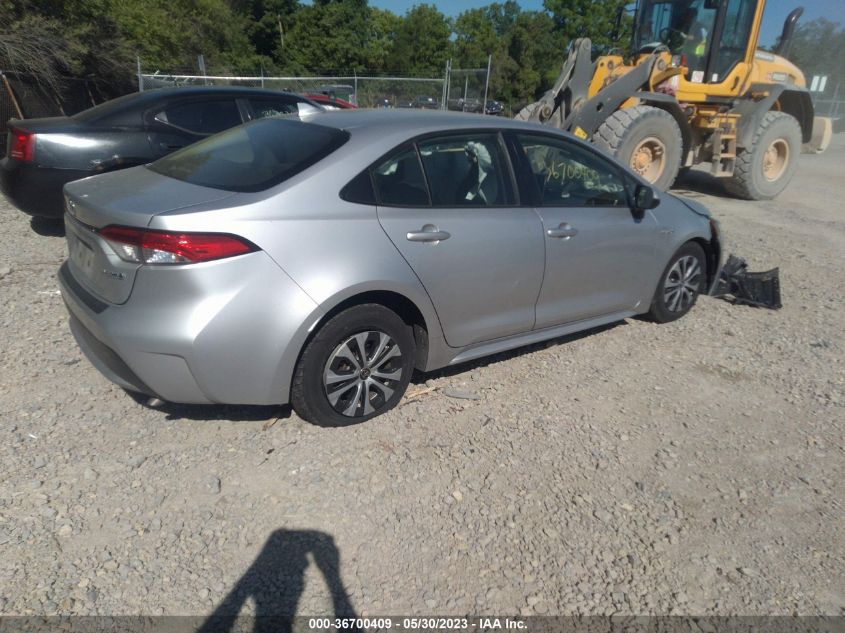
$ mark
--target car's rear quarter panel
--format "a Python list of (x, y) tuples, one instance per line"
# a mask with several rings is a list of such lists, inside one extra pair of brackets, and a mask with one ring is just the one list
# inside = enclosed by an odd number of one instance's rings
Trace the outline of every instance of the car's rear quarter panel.
[[(239, 235), (258, 245), (314, 304), (309, 315), (297, 314), (303, 325), (295, 332), (281, 331), (270, 322), (264, 324), (268, 345), (288, 344), (273, 351), (277, 354), (273, 392), (286, 391), (298, 355), (308, 336), (327, 312), (349, 299), (371, 291), (394, 292), (414, 302), (426, 322), (431, 347), (437, 347), (443, 339), (442, 329), (431, 301), (417, 277), (379, 225), (375, 206), (346, 202), (338, 195), (343, 186), (365, 167), (360, 161), (373, 156), (372, 152), (360, 152), (351, 146), (349, 151), (339, 151), (333, 160), (307, 170), (276, 189), (275, 194), (239, 194), (208, 206), (195, 207), (189, 212), (173, 212), (154, 216), (150, 223), (151, 228), (191, 231), (220, 231)], [(198, 347), (213, 349), (210, 338), (198, 340)], [(257, 327), (244, 335), (256, 337), (262, 330)], [(278, 318), (287, 318), (284, 306), (279, 306)], [(255, 363), (255, 357), (236, 352), (247, 361)], [(357, 167), (341, 169), (338, 165), (349, 164)], [(262, 299), (257, 296), (254, 305), (261, 305)]]

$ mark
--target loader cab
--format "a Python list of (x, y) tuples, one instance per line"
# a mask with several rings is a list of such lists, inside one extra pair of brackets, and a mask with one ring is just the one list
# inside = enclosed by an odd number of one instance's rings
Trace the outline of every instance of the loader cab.
[[(671, 55), (672, 66), (688, 68), (682, 79), (691, 84), (723, 84), (737, 67), (752, 62), (764, 4), (764, 0), (640, 0), (636, 10), (634, 30), (633, 52), (635, 56), (663, 50)], [(729, 86), (732, 91), (739, 86)]]

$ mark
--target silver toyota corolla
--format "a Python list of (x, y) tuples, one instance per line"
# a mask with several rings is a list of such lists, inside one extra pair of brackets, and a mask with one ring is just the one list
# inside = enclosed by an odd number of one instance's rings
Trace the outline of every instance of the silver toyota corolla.
[(106, 377), (128, 390), (182, 403), (292, 404), (301, 417), (319, 424), (340, 425), (363, 421), (391, 409), (401, 399), (414, 369), (431, 370), (642, 314), (662, 323), (682, 317), (717, 280), (722, 250), (716, 221), (696, 202), (660, 193), (587, 143), (546, 127), (487, 117), (436, 112), (365, 110), (316, 114), (306, 122), (281, 118), (258, 120), (197, 143), (149, 165), (85, 179), (65, 186), (68, 259), (58, 274), (73, 333), (88, 358)]

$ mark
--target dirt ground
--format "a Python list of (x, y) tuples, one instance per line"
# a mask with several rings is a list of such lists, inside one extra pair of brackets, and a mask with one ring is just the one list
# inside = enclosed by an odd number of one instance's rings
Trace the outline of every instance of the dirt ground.
[(336, 430), (312, 427), (284, 408), (144, 406), (102, 378), (80, 354), (68, 329), (55, 275), (66, 253), (63, 237), (36, 235), (23, 213), (0, 203), (0, 614), (208, 614), (215, 609), (261, 613), (454, 614), (845, 614), (845, 425), (843, 383), (845, 244), (845, 138), (839, 136), (825, 155), (801, 157), (798, 173), (785, 193), (772, 202), (748, 202), (731, 199), (708, 176), (694, 171), (678, 188), (705, 203), (721, 222), (731, 251), (747, 259), (754, 271), (780, 267), (784, 308), (769, 312), (705, 297), (688, 317), (670, 325), (655, 325), (636, 320), (418, 378), (403, 406), (361, 426)]

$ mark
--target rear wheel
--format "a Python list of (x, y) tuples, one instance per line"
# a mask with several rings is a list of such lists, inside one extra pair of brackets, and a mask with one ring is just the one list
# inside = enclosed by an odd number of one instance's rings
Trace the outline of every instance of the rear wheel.
[(754, 200), (770, 199), (776, 196), (787, 186), (797, 167), (797, 159), (801, 149), (802, 139), (801, 130), (797, 120), (790, 115), (782, 112), (767, 112), (754, 135), (751, 146), (738, 154), (733, 177), (726, 184), (726, 188), (733, 194), (745, 199)]
[(674, 254), (665, 268), (652, 301), (650, 309), (646, 316), (650, 320), (660, 323), (671, 322), (684, 316), (694, 305), (700, 293), (704, 290), (706, 282), (706, 261), (703, 249), (696, 242), (688, 242)]
[(666, 189), (672, 185), (678, 173), (682, 159), (682, 145), (680, 128), (672, 115), (662, 109), (645, 105), (641, 105), (617, 111), (600, 126), (593, 139), (596, 144), (603, 147), (649, 182), (661, 189)]
[(408, 385), (414, 367), (415, 345), (411, 328), (394, 312), (379, 304), (364, 304), (342, 311), (328, 321), (307, 345), (301, 356), (296, 368), (291, 390), (291, 402), (298, 415), (308, 421), (321, 426), (344, 426), (365, 421), (391, 409), (400, 401)]

